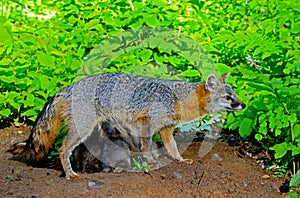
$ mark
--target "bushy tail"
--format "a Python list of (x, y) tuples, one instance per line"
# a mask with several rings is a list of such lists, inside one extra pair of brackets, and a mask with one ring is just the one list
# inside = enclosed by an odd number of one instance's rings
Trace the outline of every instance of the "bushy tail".
[(57, 93), (54, 97), (48, 100), (43, 109), (38, 116), (34, 124), (29, 137), (26, 141), (14, 144), (8, 151), (15, 155), (26, 158), (31, 161), (37, 162), (44, 158), (49, 152), (52, 147), (55, 140), (59, 132), (61, 123), (64, 118), (64, 113), (66, 109), (66, 103), (67, 105), (66, 97), (64, 93)]

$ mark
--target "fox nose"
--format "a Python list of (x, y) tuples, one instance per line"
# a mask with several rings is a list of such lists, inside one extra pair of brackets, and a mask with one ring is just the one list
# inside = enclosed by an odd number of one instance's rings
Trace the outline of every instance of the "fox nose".
[(243, 110), (246, 106), (243, 102), (241, 105), (241, 106)]

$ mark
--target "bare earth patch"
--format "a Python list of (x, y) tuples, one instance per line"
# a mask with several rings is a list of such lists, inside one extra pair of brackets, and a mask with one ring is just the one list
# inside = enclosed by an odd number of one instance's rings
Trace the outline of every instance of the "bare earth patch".
[[(0, 193), (1, 197), (154, 197), (181, 197), (265, 197), (272, 198), (283, 197), (286, 195), (279, 193), (279, 188), (284, 179), (279, 179), (273, 178), (272, 173), (261, 169), (254, 159), (246, 157), (242, 158), (236, 155), (237, 148), (229, 145), (224, 142), (218, 142), (210, 152), (205, 157), (201, 158), (197, 155), (202, 142), (195, 142), (191, 144), (187, 150), (183, 153), (183, 157), (193, 159), (194, 163), (190, 165), (182, 163), (173, 162), (155, 171), (151, 171), (151, 174), (122, 172), (124, 173), (104, 173), (80, 174), (81, 177), (68, 181), (62, 176), (62, 171), (46, 168), (34, 168), (23, 162), (12, 160), (12, 154), (5, 152), (12, 144), (27, 139), (29, 132), (29, 128), (17, 128), (12, 127), (0, 130), (0, 138), (1, 142), (0, 153), (1, 156), (0, 161)], [(214, 161), (210, 159), (213, 154), (218, 154), (223, 159), (220, 161)]]

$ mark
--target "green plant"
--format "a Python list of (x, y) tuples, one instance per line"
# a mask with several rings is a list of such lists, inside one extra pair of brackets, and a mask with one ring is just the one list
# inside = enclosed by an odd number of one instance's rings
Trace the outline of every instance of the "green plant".
[(48, 159), (53, 159), (59, 155), (59, 150), (62, 144), (64, 139), (67, 134), (67, 132), (66, 128), (62, 127), (57, 137), (56, 138), (54, 145), (51, 151), (48, 156)]
[(131, 170), (138, 171), (142, 171), (146, 173), (150, 173), (148, 172), (152, 169), (151, 168), (150, 164), (146, 161), (148, 157), (149, 156), (143, 155), (139, 155), (139, 156), (135, 158), (136, 157), (132, 157), (132, 161), (134, 165), (133, 169)]
[(290, 181), (290, 187), (292, 187), (300, 185), (300, 170), (298, 170), (296, 174), (293, 175)]
[[(224, 31), (222, 35), (217, 36), (216, 41), (228, 48), (227, 52), (223, 52), (221, 56), (221, 61), (232, 60), (227, 64), (238, 71), (231, 80), (233, 84), (237, 87), (240, 98), (247, 103), (247, 109), (241, 113), (232, 113), (227, 116), (227, 127), (230, 129), (237, 129), (242, 137), (246, 137), (250, 135), (259, 141), (263, 141), (268, 148), (273, 151), (275, 160), (283, 167), (288, 167), (289, 164), (294, 164), (293, 172), (295, 172), (294, 158), (300, 154), (300, 125), (299, 118), (300, 103), (299, 101), (300, 95), (299, 91), (300, 87), (300, 67), (299, 69), (300, 56), (299, 51), (296, 52), (299, 47), (299, 34), (300, 30), (299, 21), (300, 19), (294, 3), (288, 1), (268, 3), (264, 1), (261, 2), (255, 1), (250, 2), (245, 11), (246, 18), (244, 30), (235, 32)], [(288, 15), (289, 19), (283, 16)]]
[(298, 193), (293, 191), (289, 193), (286, 197), (287, 198), (299, 198), (300, 197)]
[(17, 168), (12, 170), (12, 174), (14, 175), (7, 175), (6, 178), (7, 179), (11, 181), (20, 180), (21, 178), (21, 174), (20, 174), (23, 169), (23, 167), (21, 166), (17, 166)]
[(290, 181), (290, 182), (289, 186), (292, 187), (294, 187), (294, 189), (290, 191), (290, 193), (285, 197), (288, 198), (296, 198), (300, 197), (299, 195), (300, 189), (299, 187), (300, 183), (300, 170), (298, 170), (296, 174), (293, 175)]

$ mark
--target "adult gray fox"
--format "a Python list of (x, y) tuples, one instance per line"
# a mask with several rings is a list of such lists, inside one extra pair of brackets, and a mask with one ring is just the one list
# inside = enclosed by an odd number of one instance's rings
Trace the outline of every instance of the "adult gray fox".
[(15, 144), (10, 150), (12, 153), (28, 159), (38, 161), (47, 155), (58, 134), (62, 120), (65, 120), (68, 132), (59, 151), (60, 159), (67, 179), (78, 176), (72, 169), (69, 158), (74, 148), (84, 141), (92, 132), (94, 127), (106, 121), (113, 120), (128, 120), (132, 123), (135, 123), (138, 134), (141, 140), (140, 148), (142, 152), (148, 156), (150, 160), (156, 157), (153, 152), (152, 136), (157, 131), (170, 156), (175, 160), (192, 163), (192, 159), (184, 159), (178, 151), (176, 143), (173, 137), (174, 126), (180, 122), (189, 121), (213, 112), (224, 110), (229, 110), (238, 111), (245, 108), (245, 104), (240, 101), (230, 86), (226, 82), (229, 73), (225, 74), (219, 79), (213, 74), (208, 76), (205, 83), (179, 81), (158, 79), (142, 76), (137, 76), (121, 73), (103, 73), (88, 77), (62, 89), (57, 93), (47, 102), (35, 121), (30, 135), (27, 141)]

